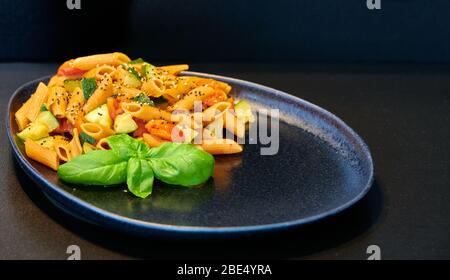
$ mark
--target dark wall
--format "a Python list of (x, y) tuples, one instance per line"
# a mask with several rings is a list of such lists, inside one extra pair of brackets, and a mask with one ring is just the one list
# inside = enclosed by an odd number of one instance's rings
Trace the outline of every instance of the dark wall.
[(118, 50), (128, 53), (133, 57), (142, 56), (148, 60), (183, 61), (227, 60), (290, 61), (354, 62), (361, 61), (450, 62), (450, 0), (381, 0), (382, 10), (367, 10), (366, 0), (285, 0), (259, 1), (231, 0), (225, 1), (203, 0), (153, 0), (147, 1), (141, 0), (127, 1), (81, 0), (82, 10), (68, 10), (65, 1), (0, 0), (0, 60), (61, 60), (80, 55)]

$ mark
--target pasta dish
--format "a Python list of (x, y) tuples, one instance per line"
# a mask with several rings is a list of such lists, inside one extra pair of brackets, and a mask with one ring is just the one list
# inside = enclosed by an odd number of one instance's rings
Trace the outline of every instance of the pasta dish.
[[(39, 83), (36, 90), (14, 115), (20, 132), (16, 135), (24, 142), (26, 155), (56, 171), (62, 180), (85, 185), (111, 185), (126, 182), (130, 190), (137, 196), (144, 197), (151, 193), (154, 177), (166, 183), (189, 186), (201, 183), (211, 176), (214, 163), (212, 155), (240, 153), (243, 147), (234, 139), (244, 138), (246, 123), (254, 121), (250, 106), (246, 100), (236, 101), (230, 94), (231, 86), (218, 80), (181, 74), (189, 68), (187, 64), (163, 66), (155, 66), (140, 58), (133, 60), (123, 53), (116, 52), (75, 58), (64, 62), (47, 84)], [(223, 138), (223, 132), (231, 133), (233, 137)]]

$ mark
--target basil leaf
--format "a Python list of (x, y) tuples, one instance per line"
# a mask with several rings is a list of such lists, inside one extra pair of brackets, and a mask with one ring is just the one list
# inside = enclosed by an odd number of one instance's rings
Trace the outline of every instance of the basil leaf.
[(60, 166), (57, 172), (59, 177), (64, 181), (70, 183), (88, 185), (113, 185), (123, 183), (126, 181), (127, 169), (127, 161), (125, 161), (115, 153), (109, 150), (97, 150), (79, 156)]
[(40, 108), (40, 112), (48, 111), (48, 109), (46, 105), (44, 104), (42, 104)]
[(190, 186), (197, 185), (204, 182), (213, 174), (214, 166), (214, 159), (212, 155), (198, 148), (193, 145), (168, 142), (156, 148), (151, 149), (148, 160), (152, 168), (156, 178), (166, 183), (171, 184), (185, 186)]
[(81, 83), (84, 99), (87, 100), (90, 98), (96, 89), (97, 87), (96, 79), (94, 78), (83, 78), (81, 81)]
[(153, 186), (154, 176), (152, 169), (149, 163), (144, 159), (130, 158), (128, 162), (127, 169), (127, 185), (130, 192), (139, 197), (144, 198), (151, 194)]
[(145, 158), (149, 156), (150, 152), (150, 148), (146, 144), (139, 140), (135, 139), (130, 136), (126, 134), (120, 134), (118, 135), (111, 136), (106, 139), (108, 144), (112, 150), (114, 152), (124, 160), (127, 160), (133, 157), (140, 158)]

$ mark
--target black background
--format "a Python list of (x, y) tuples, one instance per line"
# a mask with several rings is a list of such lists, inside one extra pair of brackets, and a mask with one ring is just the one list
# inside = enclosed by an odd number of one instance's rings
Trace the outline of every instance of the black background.
[(304, 61), (319, 62), (360, 62), (364, 61), (391, 62), (450, 62), (450, 0), (382, 0), (382, 10), (368, 10), (365, 0), (227, 0), (139, 0), (127, 1), (81, 0), (81, 10), (69, 10), (66, 6), (66, 0), (0, 0), (0, 35), (1, 41), (0, 60), (49, 60), (56, 61), (87, 54), (120, 50), (133, 57), (142, 56), (150, 61), (223, 61), (227, 60), (300, 62)]
[(61, 61), (81, 55), (114, 51), (122, 51), (133, 57), (141, 56), (150, 61), (190, 63), (193, 70), (236, 77), (270, 86), (308, 100), (336, 114), (359, 133), (371, 149), (375, 164), (375, 182), (372, 189), (363, 200), (340, 215), (309, 226), (282, 233), (231, 240), (141, 240), (88, 225), (57, 210), (38, 190), (13, 159), (5, 132), (5, 123), (1, 123), (0, 145), (5, 151), (0, 170), (0, 258), (67, 258), (66, 247), (73, 244), (80, 245), (83, 259), (120, 258), (259, 258), (365, 259), (367, 246), (374, 244), (380, 245), (383, 259), (450, 259), (450, 180), (449, 159), (450, 65), (450, 0), (382, 0), (382, 10), (367, 10), (365, 0), (195, 1), (125, 1), (121, 2), (82, 0), (82, 10), (67, 10), (65, 1), (10, 1), (0, 0), (0, 115), (5, 116), (7, 101), (15, 89), (25, 82), (53, 73)]

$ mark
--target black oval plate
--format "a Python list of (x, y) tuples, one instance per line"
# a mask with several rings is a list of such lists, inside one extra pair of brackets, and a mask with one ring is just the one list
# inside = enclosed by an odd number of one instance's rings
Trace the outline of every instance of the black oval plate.
[(261, 85), (227, 77), (185, 71), (184, 75), (195, 75), (217, 79), (228, 83), (233, 87), (232, 95), (246, 99), (256, 108), (276, 108), (280, 111), (279, 142), (279, 152), (271, 156), (260, 156), (261, 145), (245, 145), (243, 154), (217, 157), (214, 177), (202, 186), (191, 188), (174, 187), (156, 183), (153, 194), (145, 199), (134, 197), (123, 188), (83, 187), (67, 185), (59, 180), (55, 172), (25, 156), (23, 145), (16, 137), (17, 129), (13, 114), (33, 92), (40, 81), (48, 82), (49, 76), (25, 84), (14, 93), (9, 102), (7, 124), (8, 135), (15, 155), (22, 168), (41, 188), (51, 201), (63, 210), (79, 218), (98, 225), (138, 235), (190, 236), (223, 235), (278, 230), (309, 223), (337, 213), (350, 206), (363, 197), (371, 187), (373, 179), (373, 164), (369, 150), (360, 137), (340, 119), (323, 109), (310, 103), (282, 92)]

